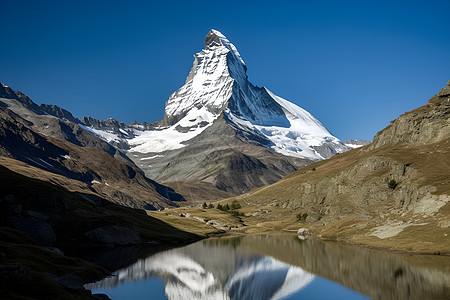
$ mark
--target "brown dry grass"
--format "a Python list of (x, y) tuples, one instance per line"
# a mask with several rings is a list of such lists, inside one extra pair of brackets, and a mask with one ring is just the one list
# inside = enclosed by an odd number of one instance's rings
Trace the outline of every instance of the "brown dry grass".
[[(331, 179), (347, 171), (365, 160), (376, 158), (382, 161), (392, 161), (398, 165), (406, 165), (410, 174), (401, 184), (416, 187), (429, 187), (434, 195), (450, 194), (450, 141), (446, 139), (437, 143), (428, 145), (412, 146), (403, 144), (385, 145), (370, 151), (365, 147), (334, 156), (330, 159), (313, 164), (295, 172), (276, 183), (230, 199), (225, 199), (216, 203), (226, 204), (236, 200), (243, 206), (239, 211), (247, 215), (240, 218), (245, 226), (241, 231), (249, 234), (270, 233), (285, 231), (294, 231), (301, 227), (307, 227), (324, 238), (345, 241), (376, 248), (409, 252), (450, 254), (450, 229), (437, 226), (440, 219), (447, 219), (450, 215), (450, 205), (446, 205), (432, 216), (416, 216), (411, 213), (401, 216), (393, 212), (397, 208), (390, 200), (393, 191), (387, 187), (386, 179), (393, 170), (389, 166), (369, 172), (366, 177), (359, 179), (365, 182), (375, 182), (386, 187), (382, 190), (386, 195), (387, 201), (379, 201), (367, 204), (362, 208), (356, 208), (351, 199), (334, 199), (333, 205), (338, 208), (342, 215), (336, 215), (333, 221), (309, 220), (305, 222), (296, 221), (296, 214), (303, 213), (309, 209), (320, 208), (319, 199), (309, 207), (293, 209), (282, 204), (301, 201), (299, 186), (303, 183), (316, 183), (327, 178)], [(388, 218), (403, 222), (424, 223), (428, 224), (407, 227), (402, 231), (393, 237), (381, 239), (370, 234), (377, 226), (384, 225)], [(339, 184), (351, 187), (351, 179)]]
[[(200, 236), (206, 237), (215, 235), (224, 234), (225, 232), (217, 229), (205, 223), (210, 220), (215, 220), (222, 224), (237, 228), (243, 225), (239, 217), (234, 217), (230, 214), (216, 209), (203, 209), (195, 207), (182, 207), (180, 208), (172, 209), (161, 211), (147, 211), (147, 214), (152, 217), (160, 220), (184, 232), (190, 232)], [(181, 217), (179, 214), (188, 215), (188, 217)], [(192, 217), (196, 217), (205, 220), (201, 221)]]

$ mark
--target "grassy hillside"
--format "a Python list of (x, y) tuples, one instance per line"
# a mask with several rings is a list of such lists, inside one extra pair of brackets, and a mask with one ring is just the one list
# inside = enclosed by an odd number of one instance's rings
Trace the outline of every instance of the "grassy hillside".
[(245, 216), (237, 216), (241, 224), (239, 231), (250, 233), (292, 231), (305, 227), (315, 234), (325, 239), (346, 241), (371, 247), (418, 253), (450, 254), (450, 86), (443, 89), (424, 106), (404, 114), (375, 136), (373, 143), (310, 165), (299, 170), (271, 185), (257, 189), (234, 198), (221, 201), (222, 205), (237, 200), (241, 206), (239, 213)]

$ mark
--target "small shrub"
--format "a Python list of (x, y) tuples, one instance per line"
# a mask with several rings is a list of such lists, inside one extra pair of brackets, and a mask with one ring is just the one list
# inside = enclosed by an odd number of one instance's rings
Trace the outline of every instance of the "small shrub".
[(209, 206), (207, 205), (205, 201), (202, 205), (202, 208), (205, 209)]
[(316, 168), (314, 167), (310, 170), (315, 171), (316, 171)]
[(297, 219), (297, 221), (306, 221), (306, 219), (308, 216), (308, 214), (306, 213), (302, 214), (300, 214), (296, 215)]
[(308, 215), (309, 214), (306, 213), (302, 214), (298, 214), (296, 215), (297, 221), (306, 221), (306, 219)]
[(211, 209), (215, 207), (214, 206), (211, 202), (208, 207), (209, 208)]
[(395, 189), (397, 187), (398, 183), (397, 184), (396, 180), (392, 179), (388, 182), (388, 187), (392, 189)]
[(242, 212), (240, 212), (236, 210), (232, 210), (231, 212), (230, 210), (230, 214), (235, 217), (244, 216), (246, 215)]
[(224, 210), (222, 205), (220, 203), (216, 205), (218, 206), (216, 208), (219, 210), (223, 211)]
[(230, 209), (230, 207), (228, 203), (224, 206), (224, 210), (227, 211), (231, 210)]
[(233, 210), (240, 209), (241, 207), (241, 206), (238, 201), (234, 200), (231, 205), (231, 210)]

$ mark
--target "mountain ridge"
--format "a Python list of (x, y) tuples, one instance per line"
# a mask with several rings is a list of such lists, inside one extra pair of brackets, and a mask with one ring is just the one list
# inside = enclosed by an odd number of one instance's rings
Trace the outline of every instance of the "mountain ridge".
[[(142, 171), (125, 155), (114, 147), (102, 140), (88, 133), (77, 124), (43, 112), (49, 107), (44, 105), (38, 106), (30, 99), (20, 92), (16, 92), (2, 84), (0, 90), (0, 154), (26, 163), (49, 172), (67, 177), (68, 181), (58, 180), (60, 184), (71, 186), (91, 192), (95, 192), (111, 201), (136, 208), (159, 209), (170, 206), (179, 206), (171, 200), (179, 201), (183, 200), (182, 196), (176, 193), (172, 189), (159, 184), (145, 177)], [(65, 111), (52, 107), (52, 111), (57, 113)], [(74, 185), (71, 180), (80, 181)]]
[[(172, 94), (166, 102), (164, 117), (161, 121), (150, 123), (133, 123), (129, 125), (115, 119), (99, 120), (90, 117), (76, 118), (68, 111), (55, 105), (37, 105), (25, 95), (1, 84), (0, 95), (17, 100), (19, 104), (9, 100), (8, 107), (32, 123), (32, 127), (41, 134), (63, 140), (79, 146), (97, 148), (121, 159), (132, 161), (152, 180), (182, 187), (188, 187), (187, 182), (195, 188), (187, 190), (190, 199), (215, 200), (220, 196), (241, 194), (254, 188), (273, 183), (299, 168), (311, 163), (351, 149), (360, 145), (343, 143), (335, 137), (311, 114), (298, 106), (274, 94), (266, 88), (255, 86), (248, 81), (247, 68), (236, 47), (218, 30), (210, 30), (205, 39), (205, 48), (194, 55), (194, 62), (183, 86)], [(213, 199), (207, 199), (206, 190)], [(90, 135), (100, 138), (104, 143)]]
[[(238, 194), (266, 184), (275, 182), (293, 171), (312, 162), (352, 149), (355, 145), (347, 146), (335, 137), (316, 119), (308, 112), (294, 104), (274, 94), (265, 87), (260, 88), (250, 83), (246, 74), (247, 68), (236, 47), (222, 34), (216, 30), (211, 30), (206, 36), (204, 49), (194, 55), (194, 62), (183, 86), (171, 94), (165, 105), (164, 118), (160, 121), (149, 124), (133, 124), (126, 126), (122, 123), (113, 124), (110, 120), (100, 121), (82, 119), (85, 129), (123, 150), (145, 173), (148, 177), (161, 182), (179, 182), (188, 180), (197, 186), (213, 185), (218, 189), (218, 193), (227, 192)], [(232, 169), (237, 161), (256, 168), (252, 178), (242, 170), (237, 174)], [(233, 186), (236, 182), (231, 174), (239, 178), (247, 178), (239, 188)], [(205, 198), (201, 194), (197, 194), (193, 197)], [(211, 166), (210, 157), (216, 157)]]

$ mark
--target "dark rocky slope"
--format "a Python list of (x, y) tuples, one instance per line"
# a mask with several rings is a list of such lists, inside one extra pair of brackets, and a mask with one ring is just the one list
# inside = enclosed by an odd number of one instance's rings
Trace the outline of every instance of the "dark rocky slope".
[[(106, 142), (90, 134), (75, 123), (45, 114), (41, 108), (20, 92), (15, 92), (3, 86), (3, 90), (0, 89), (0, 96), (10, 98), (0, 98), (0, 155), (13, 158), (42, 169), (81, 182), (84, 189), (95, 192), (100, 196), (120, 204), (132, 207), (149, 209), (153, 210), (171, 206), (179, 206), (175, 201), (184, 201), (183, 197), (170, 188), (147, 178), (139, 168), (121, 152)], [(60, 109), (53, 109), (58, 112), (63, 111), (65, 115), (71, 114)]]
[[(117, 205), (99, 197), (94, 193), (71, 192), (55, 184), (21, 175), (0, 165), (0, 248), (0, 285), (2, 292), (2, 298), (39, 299), (93, 299), (89, 291), (84, 290), (82, 284), (97, 279), (113, 270), (106, 270), (77, 258), (66, 255), (63, 253), (77, 253), (77, 249), (86, 247), (137, 244), (150, 241), (173, 245), (198, 240), (199, 236), (181, 231), (163, 222), (148, 216), (145, 212)], [(38, 173), (43, 171), (23, 163), (22, 168), (28, 168)], [(15, 164), (9, 159), (3, 159), (2, 164), (7, 160), (14, 166), (19, 166), (20, 162)], [(55, 181), (61, 180), (55, 177)]]

